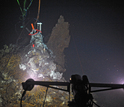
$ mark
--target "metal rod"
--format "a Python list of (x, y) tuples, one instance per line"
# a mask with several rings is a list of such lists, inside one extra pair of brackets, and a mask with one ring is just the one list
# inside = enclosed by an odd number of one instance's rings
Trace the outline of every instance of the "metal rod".
[(120, 88), (110, 88), (106, 89), (102, 89), (96, 90), (91, 91), (91, 93), (95, 92), (106, 91), (111, 90), (118, 89)]
[(118, 88), (124, 88), (124, 84), (111, 84), (99, 83), (89, 83), (91, 87), (105, 87)]
[(41, 81), (33, 81), (31, 82), (27, 82), (27, 84), (32, 85), (52, 85), (63, 86), (67, 86), (71, 83), (67, 82), (53, 82)]

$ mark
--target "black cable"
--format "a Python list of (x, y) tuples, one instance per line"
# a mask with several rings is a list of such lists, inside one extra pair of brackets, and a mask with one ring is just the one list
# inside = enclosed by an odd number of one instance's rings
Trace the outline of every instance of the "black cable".
[(22, 94), (22, 96), (20, 100), (20, 107), (22, 107), (22, 99), (26, 93), (26, 90), (24, 90)]
[(30, 33), (30, 31), (26, 26), (26, 30)]
[(15, 31), (18, 36), (19, 34), (17, 30), (17, 24), (21, 23), (21, 21), (18, 21), (15, 25)]
[(27, 23), (28, 25), (30, 21), (35, 19), (33, 18), (31, 18), (25, 25), (25, 26), (20, 33), (16, 41), (16, 45), (18, 45), (18, 42), (21, 36), (27, 25)]
[(92, 101), (94, 105), (96, 105), (97, 107), (101, 107), (93, 101)]
[(47, 94), (48, 88), (47, 86), (45, 97), (43, 104), (43, 107), (44, 107)]

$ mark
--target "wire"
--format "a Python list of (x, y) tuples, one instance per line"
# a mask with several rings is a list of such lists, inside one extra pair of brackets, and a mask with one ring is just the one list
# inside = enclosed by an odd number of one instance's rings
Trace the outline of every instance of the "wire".
[(28, 7), (27, 6), (27, 10), (26, 8), (25, 10), (26, 0), (24, 2), (24, 6), (23, 4), (24, 9), (22, 10), (19, 0), (17, 0), (17, 2), (19, 6), (22, 13), (22, 16), (26, 16), (27, 12), (27, 11), (31, 5), (33, 1), (34, 0), (30, 0), (30, 3)]
[(81, 59), (79, 55), (79, 54), (76, 44), (74, 37), (71, 39), (73, 39), (75, 47), (77, 54), (80, 65), (80, 66), (83, 72), (83, 69), (82, 64), (80, 59)]
[(92, 101), (94, 105), (96, 105), (97, 107), (101, 107), (93, 101)]
[(22, 107), (22, 99), (26, 93), (26, 90), (24, 90), (22, 94), (22, 96), (20, 100), (20, 107)]
[(25, 29), (25, 28), (31, 20), (35, 19), (33, 18), (31, 18), (25, 25), (25, 26), (20, 33), (16, 41), (16, 45), (18, 45), (18, 42), (22, 34)]
[(40, 10), (41, 0), (39, 0), (39, 4), (37, 17), (35, 24), (36, 24), (39, 18)]
[(15, 31), (18, 36), (19, 34), (17, 30), (17, 24), (22, 23), (20, 21), (16, 23), (15, 26)]
[(19, 6), (22, 13), (23, 15), (22, 9), (20, 5), (19, 0), (17, 0), (17, 2)]
[(21, 7), (19, 0), (17, 0), (17, 2), (21, 11), (22, 14), (19, 19), (22, 20), (22, 26), (20, 27), (24, 28), (25, 24), (26, 17), (27, 15), (27, 11), (31, 5), (33, 1), (34, 0), (30, 0), (30, 2), (27, 8), (26, 9), (26, 4), (27, 0), (24, 0), (23, 5), (23, 10)]
[(48, 88), (47, 86), (45, 97), (43, 104), (43, 107), (44, 107), (47, 94)]
[(27, 11), (31, 5), (33, 1), (34, 0), (30, 0), (30, 3), (28, 7), (27, 6)]

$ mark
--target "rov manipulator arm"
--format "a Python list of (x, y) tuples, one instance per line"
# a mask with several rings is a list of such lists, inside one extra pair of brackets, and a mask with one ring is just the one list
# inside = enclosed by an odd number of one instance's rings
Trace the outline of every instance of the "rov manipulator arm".
[[(80, 106), (83, 107), (88, 107), (90, 106), (85, 103), (89, 103), (88, 102), (90, 99), (91, 97), (91, 101), (93, 99), (92, 95), (89, 93), (96, 92), (105, 91), (110, 90), (123, 88), (124, 90), (124, 84), (112, 84), (96, 83), (89, 83), (89, 81), (86, 75), (83, 75), (81, 79), (81, 76), (76, 74), (74, 75), (72, 75), (70, 79), (70, 82), (57, 82), (41, 81), (35, 81), (32, 79), (28, 79), (27, 81), (22, 83), (23, 89), (24, 89), (24, 93), (22, 94), (22, 98), (25, 95), (26, 91), (31, 91), (33, 89), (34, 85), (39, 85), (44, 86), (46, 87), (55, 89), (64, 91), (69, 92), (69, 107), (73, 107), (70, 105), (75, 104), (75, 107), (78, 107), (78, 104), (81, 103), (76, 101), (80, 101), (75, 99), (82, 99), (83, 97), (84, 101), (85, 102), (81, 101), (82, 102), (84, 103), (84, 106)], [(74, 101), (70, 102), (70, 84), (72, 84), (72, 87), (71, 87), (74, 97)], [(59, 86), (67, 86), (67, 90), (55, 87), (50, 86), (52, 85)], [(95, 90), (91, 90), (91, 87), (103, 87), (104, 89)], [(84, 96), (77, 96), (79, 95), (83, 94), (82, 95)], [(91, 105), (90, 103), (91, 106), (89, 107), (91, 107), (92, 107), (92, 103)], [(87, 100), (85, 99), (88, 98)], [(90, 98), (89, 97), (90, 95)]]

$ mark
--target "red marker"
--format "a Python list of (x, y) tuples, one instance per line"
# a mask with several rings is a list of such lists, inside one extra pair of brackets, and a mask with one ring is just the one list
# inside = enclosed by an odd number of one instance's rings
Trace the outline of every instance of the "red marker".
[(35, 44), (32, 44), (32, 47), (35, 47)]
[(32, 22), (31, 25), (33, 30), (34, 30), (34, 26)]

